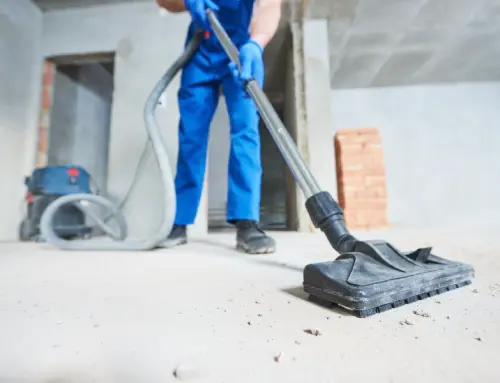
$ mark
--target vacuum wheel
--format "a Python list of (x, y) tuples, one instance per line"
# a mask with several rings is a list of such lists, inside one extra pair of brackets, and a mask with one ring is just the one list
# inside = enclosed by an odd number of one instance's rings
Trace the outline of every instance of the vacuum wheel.
[(31, 238), (28, 231), (28, 225), (26, 219), (23, 219), (19, 226), (18, 235), (20, 241), (23, 242), (27, 242), (31, 240)]

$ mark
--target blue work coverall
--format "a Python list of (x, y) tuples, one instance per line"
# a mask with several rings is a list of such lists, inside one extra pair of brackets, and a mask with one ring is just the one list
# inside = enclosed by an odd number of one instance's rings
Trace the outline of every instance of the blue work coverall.
[[(238, 220), (259, 220), (262, 169), (261, 161), (258, 112), (254, 103), (241, 84), (232, 75), (228, 67), (229, 59), (218, 42), (215, 35), (211, 34), (202, 42), (198, 51), (183, 70), (181, 77), (181, 85), (178, 94), (178, 103), (180, 112), (179, 135), (179, 150), (175, 182), (177, 199), (176, 225), (188, 225), (194, 222), (198, 208), (202, 190), (206, 165), (209, 128), (218, 104), (219, 89), (221, 85), (228, 110), (230, 123), (230, 148), (228, 172), (227, 222)], [(216, 0), (215, 3), (220, 7), (217, 17), (235, 45), (239, 48), (249, 40), (249, 28), (253, 10), (254, 0)], [(195, 26), (191, 24), (188, 31), (186, 45), (195, 32)], [(264, 79), (264, 73), (255, 80), (262, 86)]]

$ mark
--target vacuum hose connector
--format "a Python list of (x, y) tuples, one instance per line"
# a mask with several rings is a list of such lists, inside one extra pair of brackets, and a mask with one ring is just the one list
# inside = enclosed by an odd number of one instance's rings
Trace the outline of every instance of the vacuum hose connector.
[[(155, 111), (162, 94), (177, 74), (187, 63), (198, 49), (204, 35), (199, 31), (193, 36), (182, 55), (175, 61), (158, 82), (150, 94), (146, 102), (143, 113), (144, 120), (149, 140), (152, 145), (156, 160), (160, 169), (164, 196), (163, 219), (157, 233), (151, 238), (143, 240), (126, 240), (127, 234), (127, 227), (125, 219), (119, 206), (100, 196), (89, 194), (77, 194), (62, 196), (48, 206), (41, 217), (40, 228), (42, 239), (48, 243), (64, 250), (151, 250), (162, 246), (172, 229), (176, 212), (176, 198), (174, 181), (165, 143), (155, 120)], [(91, 217), (97, 224), (113, 241), (107, 240), (64, 240), (55, 233), (53, 226), (54, 217), (60, 207), (68, 204), (72, 204)], [(118, 226), (118, 234), (110, 229), (108, 225), (93, 214), (83, 201), (100, 206), (111, 213), (108, 217), (115, 216)]]
[(329, 192), (324, 191), (316, 194), (307, 199), (306, 204), (306, 208), (315, 227), (321, 229), (328, 239), (334, 249), (341, 254), (353, 251), (357, 241), (355, 237), (350, 234), (346, 227), (342, 211), (339, 205), (333, 198)]

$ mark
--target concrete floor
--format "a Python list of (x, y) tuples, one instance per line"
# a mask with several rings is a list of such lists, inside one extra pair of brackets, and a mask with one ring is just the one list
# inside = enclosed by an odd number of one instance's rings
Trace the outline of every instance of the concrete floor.
[[(179, 381), (240, 383), (253, 382), (497, 382), (500, 378), (498, 351), (500, 344), (500, 249), (497, 230), (480, 231), (452, 230), (439, 232), (427, 230), (392, 229), (378, 232), (358, 234), (363, 238), (384, 238), (403, 248), (433, 244), (438, 255), (474, 263), (477, 275), (473, 285), (366, 319), (360, 319), (308, 303), (300, 291), (302, 266), (311, 261), (320, 261), (334, 257), (322, 236), (291, 233), (276, 233), (280, 251), (272, 257), (252, 257), (233, 252), (233, 234), (217, 234), (178, 249), (144, 253), (67, 253), (39, 244), (0, 244), (0, 382), (174, 382), (173, 370), (181, 370)], [(304, 330), (318, 328), (321, 336), (308, 335)], [(414, 315), (416, 308), (425, 311), (430, 317)], [(282, 352), (279, 362), (274, 359)]]

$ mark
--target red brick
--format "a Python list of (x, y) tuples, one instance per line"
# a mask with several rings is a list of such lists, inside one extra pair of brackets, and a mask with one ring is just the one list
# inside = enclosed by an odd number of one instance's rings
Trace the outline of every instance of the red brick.
[(376, 211), (380, 213), (386, 210), (387, 206), (387, 202), (386, 202), (385, 198), (378, 199), (376, 198), (365, 198), (367, 197), (359, 198), (345, 198), (343, 210), (344, 208), (346, 211), (361, 212)]
[(49, 90), (47, 87), (43, 87), (42, 91), (41, 104), (42, 109), (50, 109), (51, 105), (51, 95)]
[(378, 135), (378, 129), (373, 127), (365, 127), (367, 128), (347, 129), (342, 129), (337, 131), (336, 134), (338, 136), (352, 136), (369, 135), (371, 134)]
[(338, 196), (339, 204), (344, 211), (346, 222), (349, 228), (365, 228), (378, 227), (387, 225), (387, 194), (385, 176), (385, 167), (380, 136), (376, 128), (363, 128), (338, 131), (334, 138), (337, 177), (338, 181)]
[(53, 63), (49, 61), (45, 61), (44, 66), (43, 75), (43, 79), (42, 84), (45, 86), (51, 86), (53, 85), (54, 73), (54, 65)]
[(339, 147), (338, 158), (354, 156), (364, 156), (365, 150), (362, 143), (354, 143), (346, 142), (345, 144), (339, 145)]

